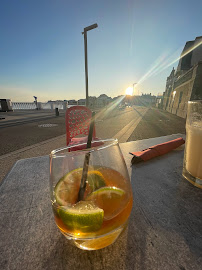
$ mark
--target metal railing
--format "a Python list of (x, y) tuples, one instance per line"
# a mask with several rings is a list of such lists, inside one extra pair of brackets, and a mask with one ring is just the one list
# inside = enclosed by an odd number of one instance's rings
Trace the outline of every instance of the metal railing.
[(60, 110), (66, 110), (67, 106), (67, 103), (49, 102), (45, 103), (39, 102), (38, 101), (37, 106), (36, 108), (36, 104), (33, 102), (12, 102), (12, 109), (15, 110), (33, 110), (37, 108), (39, 109), (46, 110), (55, 110), (55, 108), (58, 108)]
[(25, 110), (29, 110), (36, 109), (36, 104), (32, 102), (12, 102), (12, 109), (15, 110), (22, 110), (20, 109)]

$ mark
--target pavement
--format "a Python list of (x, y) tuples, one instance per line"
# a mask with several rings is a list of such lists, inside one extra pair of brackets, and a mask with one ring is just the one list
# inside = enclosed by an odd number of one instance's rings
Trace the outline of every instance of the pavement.
[(161, 110), (154, 108), (150, 108), (139, 123), (127, 141), (133, 141), (147, 139), (161, 136), (165, 136), (178, 133), (185, 134), (185, 126), (186, 120), (173, 114), (166, 112), (168, 111)]
[[(25, 123), (35, 122), (41, 120), (52, 119), (54, 116), (55, 118), (55, 111), (51, 110), (37, 110), (39, 111), (34, 110), (30, 110), (24, 111), (26, 110), (20, 110), (20, 111), (0, 112), (0, 128), (3, 127), (7, 127), (16, 126), (20, 124)], [(60, 115), (64, 115), (65, 113), (62, 109), (60, 112)]]
[[(0, 118), (6, 118), (1, 120), (0, 121), (0, 132), (1, 136), (0, 143), (0, 182), (4, 178), (11, 168), (18, 160), (32, 157), (48, 155), (54, 149), (62, 147), (66, 145), (65, 125), (65, 112), (60, 110), (60, 116), (56, 117), (54, 111), (17, 111), (15, 112), (0, 113)], [(124, 108), (123, 110), (116, 109), (112, 110), (108, 108), (96, 113), (96, 136), (103, 139), (110, 138), (118, 138), (120, 143), (130, 141), (162, 136), (179, 133), (185, 133), (185, 119), (179, 117), (155, 108), (137, 107)]]

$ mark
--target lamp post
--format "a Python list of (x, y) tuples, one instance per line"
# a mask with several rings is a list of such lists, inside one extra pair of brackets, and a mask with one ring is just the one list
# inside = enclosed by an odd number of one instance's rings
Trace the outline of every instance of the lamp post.
[(84, 36), (84, 42), (85, 58), (85, 75), (86, 91), (86, 105), (88, 108), (89, 104), (88, 89), (88, 66), (87, 51), (87, 31), (91, 30), (98, 27), (97, 23), (94, 24), (84, 28), (84, 31), (82, 33)]
[[(137, 83), (133, 83), (133, 94), (134, 92), (134, 85), (138, 84)], [(138, 94), (139, 96), (139, 92), (138, 90)]]

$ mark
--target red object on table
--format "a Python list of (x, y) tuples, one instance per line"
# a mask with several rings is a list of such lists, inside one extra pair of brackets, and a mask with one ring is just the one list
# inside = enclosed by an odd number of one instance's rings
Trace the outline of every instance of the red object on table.
[(141, 151), (133, 152), (131, 152), (129, 153), (133, 155), (133, 157), (131, 161), (132, 164), (141, 162), (142, 161), (146, 161), (158, 156), (163, 155), (175, 149), (185, 143), (185, 140), (182, 138), (178, 138), (167, 142), (150, 147)]

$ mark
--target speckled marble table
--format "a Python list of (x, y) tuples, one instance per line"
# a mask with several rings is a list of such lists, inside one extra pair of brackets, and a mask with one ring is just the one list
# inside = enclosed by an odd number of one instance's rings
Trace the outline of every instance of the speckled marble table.
[(164, 142), (179, 137), (180, 134), (121, 144), (121, 148), (127, 164), (131, 178), (134, 198), (134, 203), (128, 228), (113, 245), (99, 251), (84, 251), (72, 246), (59, 231), (56, 226), (53, 217), (49, 195), (49, 156), (19, 160), (13, 167), (0, 186), (0, 269), (5, 270), (53, 269), (105, 269), (118, 270), (142, 269), (187, 270), (191, 269), (196, 270), (202, 269), (202, 190), (193, 186), (181, 176), (183, 157), (183, 146), (170, 153), (144, 163), (130, 166), (131, 156), (129, 152), (143, 149), (158, 143)]

